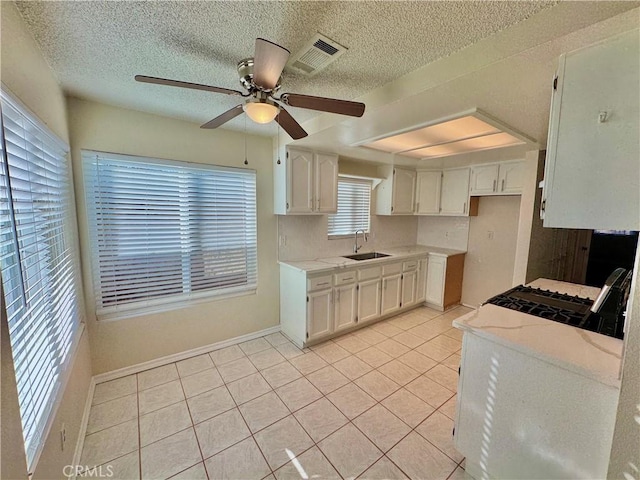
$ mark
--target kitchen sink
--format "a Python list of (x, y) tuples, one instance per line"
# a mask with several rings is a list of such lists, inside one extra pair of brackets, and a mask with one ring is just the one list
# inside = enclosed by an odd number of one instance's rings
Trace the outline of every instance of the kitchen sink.
[(347, 256), (343, 256), (343, 258), (346, 258), (359, 261), (373, 259), (387, 257), (391, 255), (377, 252), (370, 252), (368, 253), (364, 253), (351, 255)]

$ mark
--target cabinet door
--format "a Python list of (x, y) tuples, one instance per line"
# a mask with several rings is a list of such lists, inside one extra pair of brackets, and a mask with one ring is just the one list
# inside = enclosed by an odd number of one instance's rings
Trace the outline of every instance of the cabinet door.
[(498, 164), (493, 164), (491, 165), (483, 165), (473, 166), (471, 169), (470, 194), (473, 195), (479, 195), (492, 194), (497, 191), (499, 166)]
[(440, 213), (443, 215), (456, 215), (463, 216), (468, 214), (469, 188), (469, 180), (470, 168), (458, 169), (444, 170), (442, 180), (441, 208)]
[(394, 168), (393, 179), (393, 190), (392, 213), (395, 214), (412, 214), (414, 210), (415, 190), (416, 173), (414, 170), (410, 170), (399, 168)]
[(441, 185), (442, 175), (442, 171), (430, 171), (426, 172), (417, 172), (417, 189), (416, 214), (427, 215), (439, 214), (440, 210)]
[(422, 303), (425, 301), (426, 291), (427, 271), (428, 265), (428, 261), (426, 258), (420, 260), (418, 265), (416, 287), (416, 303)]
[(382, 316), (391, 313), (400, 309), (401, 297), (401, 273), (383, 278), (382, 283), (382, 291), (381, 312)]
[(378, 318), (381, 314), (381, 280), (377, 278), (370, 280), (360, 282), (358, 290), (358, 307), (357, 311), (358, 319), (358, 323), (368, 322)]
[(334, 331), (339, 331), (346, 328), (354, 326), (356, 324), (357, 300), (357, 295), (356, 284), (352, 284), (334, 288), (334, 302), (335, 306), (334, 315)]
[(499, 165), (498, 191), (501, 193), (510, 194), (520, 194), (522, 193), (524, 166), (524, 162), (507, 162)]
[(640, 230), (640, 107), (640, 32), (636, 29), (603, 42), (568, 54), (560, 58), (556, 92), (553, 93), (545, 170), (543, 197), (544, 227), (585, 229)]
[(337, 213), (337, 196), (338, 174), (338, 159), (337, 155), (316, 153), (315, 168), (315, 189), (314, 210), (320, 213)]
[(402, 297), (401, 306), (402, 308), (411, 306), (416, 303), (417, 277), (417, 272), (415, 269), (414, 271), (406, 272), (402, 275)]
[(310, 340), (332, 333), (333, 329), (332, 294), (332, 290), (328, 289), (307, 294), (308, 303), (307, 308), (307, 338)]
[(446, 264), (446, 258), (438, 256), (429, 256), (429, 262), (427, 274), (426, 295), (426, 302), (443, 307)]
[(314, 210), (312, 201), (314, 184), (313, 183), (314, 171), (313, 167), (314, 163), (313, 160), (314, 154), (303, 150), (289, 149), (287, 153), (287, 213), (310, 213)]

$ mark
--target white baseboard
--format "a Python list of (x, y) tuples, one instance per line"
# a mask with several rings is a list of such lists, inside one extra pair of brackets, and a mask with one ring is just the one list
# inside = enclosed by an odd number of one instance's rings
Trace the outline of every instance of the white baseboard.
[(276, 326), (241, 336), (178, 353), (169, 355), (152, 360), (96, 375), (93, 378), (95, 384), (103, 383), (112, 380), (147, 370), (193, 357), (258, 338), (273, 333), (280, 332), (280, 324)]
[[(80, 465), (81, 456), (84, 444), (84, 441), (88, 425), (89, 416), (96, 384), (95, 377), (92, 377), (90, 383), (86, 399), (82, 418), (72, 464), (75, 466)], [(74, 475), (67, 477), (72, 480), (76, 480), (77, 476), (74, 472)]]

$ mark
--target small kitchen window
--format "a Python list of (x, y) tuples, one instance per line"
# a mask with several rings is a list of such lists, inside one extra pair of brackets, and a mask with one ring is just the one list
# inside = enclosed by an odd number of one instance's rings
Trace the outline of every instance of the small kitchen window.
[(328, 217), (328, 234), (330, 238), (353, 234), (357, 230), (363, 230), (369, 234), (370, 228), (370, 214), (371, 194), (372, 186), (371, 181), (359, 179), (346, 178), (340, 177), (338, 181), (338, 200), (337, 213)]

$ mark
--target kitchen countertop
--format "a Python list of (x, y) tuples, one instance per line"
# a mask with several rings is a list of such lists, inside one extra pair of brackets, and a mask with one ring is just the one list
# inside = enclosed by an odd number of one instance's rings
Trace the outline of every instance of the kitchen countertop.
[[(388, 261), (399, 260), (417, 255), (430, 254), (447, 257), (466, 253), (465, 251), (424, 245), (412, 245), (380, 249), (376, 252), (388, 254), (388, 257), (358, 261), (339, 256), (319, 258), (299, 261), (279, 261), (279, 264), (291, 267), (298, 270), (310, 273), (319, 273), (325, 271), (330, 271), (336, 268), (344, 268), (356, 266), (368, 266), (372, 264)], [(359, 253), (369, 253), (360, 251)]]
[[(473, 311), (453, 321), (453, 326), (464, 331), (472, 333), (526, 354), (536, 356), (540, 359), (614, 387), (619, 388), (621, 383), (619, 378), (623, 347), (623, 341), (619, 339), (490, 304), (486, 304)], [(598, 288), (545, 279), (538, 279), (528, 285), (534, 287), (594, 299), (599, 292)]]

